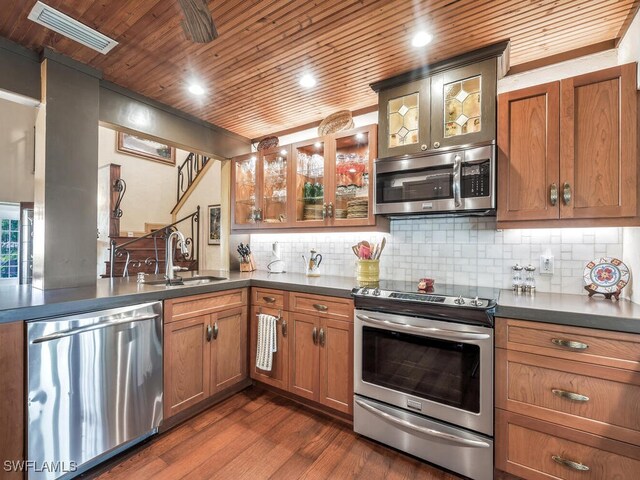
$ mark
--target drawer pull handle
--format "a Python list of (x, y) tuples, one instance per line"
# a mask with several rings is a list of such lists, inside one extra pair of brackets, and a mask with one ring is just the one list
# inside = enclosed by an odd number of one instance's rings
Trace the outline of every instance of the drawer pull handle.
[(326, 346), (325, 345), (325, 333), (323, 328), (321, 328), (319, 334), (319, 342), (322, 347)]
[(275, 297), (265, 296), (263, 296), (263, 300), (267, 303), (268, 303), (272, 304), (276, 302), (276, 301)]
[(553, 455), (552, 458), (555, 462), (559, 464), (575, 470), (582, 471), (589, 471), (590, 469), (589, 467), (583, 464), (569, 460), (563, 458), (557, 455)]
[(571, 392), (558, 389), (552, 389), (551, 391), (555, 396), (578, 402), (585, 402), (589, 401), (589, 397), (581, 394)]
[(586, 350), (588, 347), (588, 345), (584, 343), (570, 340), (557, 338), (554, 338), (550, 340), (555, 345), (575, 350)]
[(318, 332), (316, 327), (314, 327), (312, 331), (312, 336), (313, 344), (316, 345), (318, 344)]
[(313, 304), (313, 307), (317, 310), (323, 312), (325, 312), (329, 310), (328, 306), (321, 304)]

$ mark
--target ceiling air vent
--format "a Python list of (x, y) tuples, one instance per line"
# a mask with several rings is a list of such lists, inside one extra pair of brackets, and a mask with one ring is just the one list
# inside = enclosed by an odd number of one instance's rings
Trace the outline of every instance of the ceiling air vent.
[(103, 54), (107, 53), (116, 46), (118, 42), (85, 25), (53, 8), (37, 0), (28, 17), (31, 20)]

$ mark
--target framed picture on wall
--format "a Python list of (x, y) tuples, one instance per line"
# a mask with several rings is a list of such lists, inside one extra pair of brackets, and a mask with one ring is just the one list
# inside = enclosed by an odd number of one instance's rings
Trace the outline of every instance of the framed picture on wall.
[(174, 166), (176, 153), (174, 147), (152, 140), (140, 137), (123, 132), (117, 132), (117, 143), (116, 150), (121, 153), (137, 156), (146, 159), (163, 163)]
[(211, 245), (220, 245), (221, 233), (221, 205), (209, 205), (208, 208), (209, 227), (208, 244)]

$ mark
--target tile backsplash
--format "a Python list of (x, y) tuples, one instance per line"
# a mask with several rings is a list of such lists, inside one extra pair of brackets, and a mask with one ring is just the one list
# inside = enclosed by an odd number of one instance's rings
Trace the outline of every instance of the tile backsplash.
[(548, 251), (554, 256), (555, 269), (552, 276), (542, 275), (536, 270), (537, 291), (550, 291), (566, 293), (583, 293), (582, 275), (585, 265), (595, 257), (606, 256), (623, 257), (623, 228), (542, 229), (496, 230), (495, 217), (435, 218), (420, 218), (392, 220), (390, 234), (372, 233), (336, 233), (322, 232), (303, 234), (251, 234), (251, 244), (259, 270), (265, 270), (270, 260), (272, 243), (277, 240), (288, 272), (304, 272), (302, 256), (313, 248), (323, 255), (322, 274), (329, 275), (351, 276), (355, 278), (356, 259), (350, 247), (362, 239), (379, 242), (383, 236), (387, 238), (387, 245), (381, 259), (381, 278), (398, 280), (413, 281), (423, 277), (430, 277), (441, 283), (509, 288), (511, 284), (511, 267), (516, 263), (523, 265), (532, 264), (539, 270), (540, 256)]

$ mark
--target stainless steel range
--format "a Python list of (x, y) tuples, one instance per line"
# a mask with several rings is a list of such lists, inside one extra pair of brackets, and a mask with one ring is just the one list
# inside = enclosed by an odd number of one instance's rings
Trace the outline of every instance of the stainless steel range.
[(401, 282), (383, 282), (380, 289), (362, 288), (353, 290), (355, 304), (354, 361), (354, 428), (356, 432), (476, 480), (493, 479), (493, 313), (498, 293), (492, 289), (475, 289), (468, 287), (439, 287), (432, 293), (417, 293), (414, 285)]

